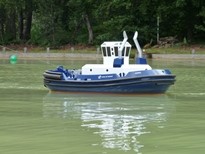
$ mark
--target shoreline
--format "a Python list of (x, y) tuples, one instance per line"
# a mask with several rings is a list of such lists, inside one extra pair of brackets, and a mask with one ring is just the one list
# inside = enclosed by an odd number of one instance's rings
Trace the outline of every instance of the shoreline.
[[(0, 52), (0, 59), (9, 59), (11, 55), (15, 55), (20, 59), (29, 59), (33, 60), (38, 59), (47, 59), (51, 60), (66, 59), (71, 60), (69, 59), (80, 60), (84, 60), (82, 59), (91, 60), (102, 59), (102, 55), (99, 53), (100, 54), (88, 53), (41, 53), (20, 53), (6, 52), (4, 53)], [(205, 54), (152, 54), (150, 55), (151, 54), (147, 55), (146, 54), (147, 58), (154, 59), (162, 59), (179, 60), (187, 59), (194, 60), (204, 60), (205, 58)]]
[(90, 60), (101, 59), (102, 57), (102, 55), (100, 54), (91, 54), (87, 53), (85, 54), (79, 53), (0, 53), (0, 59), (9, 59), (11, 55), (15, 55), (20, 59), (29, 59), (33, 60), (38, 59), (44, 59), (55, 60), (66, 59), (71, 60), (69, 59), (81, 60), (86, 59)]
[(205, 58), (205, 54), (152, 54), (152, 59), (162, 59), (177, 60), (188, 60), (186, 59), (191, 60), (204, 60)]

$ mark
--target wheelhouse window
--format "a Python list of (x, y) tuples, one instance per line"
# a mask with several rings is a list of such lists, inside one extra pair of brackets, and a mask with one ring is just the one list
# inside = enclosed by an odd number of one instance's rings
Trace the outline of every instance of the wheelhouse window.
[(128, 57), (129, 56), (130, 48), (131, 47), (127, 47), (126, 50), (126, 55), (124, 55)]
[(104, 47), (102, 47), (103, 56), (106, 56), (106, 48)]
[(114, 47), (115, 56), (118, 56), (118, 47)]
[(126, 55), (125, 54), (125, 46), (122, 51), (122, 56)]
[(107, 47), (107, 56), (111, 56), (111, 52), (110, 47)]

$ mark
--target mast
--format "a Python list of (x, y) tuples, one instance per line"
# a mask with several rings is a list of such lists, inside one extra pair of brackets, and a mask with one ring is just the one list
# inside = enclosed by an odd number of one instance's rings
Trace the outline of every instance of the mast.
[(137, 30), (134, 35), (133, 40), (135, 44), (136, 48), (138, 52), (138, 57), (136, 59), (136, 63), (139, 64), (147, 64), (146, 58), (143, 57), (142, 50), (137, 39), (138, 35), (138, 34)]
[(125, 31), (123, 31), (123, 36), (124, 38), (121, 45), (119, 49), (119, 56), (121, 59), (122, 55), (122, 51), (128, 39), (127, 35)]
[(142, 52), (141, 48), (137, 39), (138, 35), (138, 34), (137, 30), (134, 35), (133, 40), (136, 46), (138, 53), (138, 58), (142, 58)]

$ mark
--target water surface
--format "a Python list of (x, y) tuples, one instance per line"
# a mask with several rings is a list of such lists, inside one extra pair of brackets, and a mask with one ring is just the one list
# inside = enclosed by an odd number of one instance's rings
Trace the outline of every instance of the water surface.
[[(25, 154), (29, 153), (34, 154), (54, 154), (58, 153), (63, 154), (115, 154), (125, 153), (152, 154), (174, 154), (190, 154), (194, 153), (201, 154), (205, 152), (205, 122), (204, 118), (205, 108), (205, 68), (205, 62), (192, 60), (182, 61), (171, 61), (155, 60), (149, 61), (150, 65), (155, 68), (170, 68), (173, 73), (177, 75), (177, 81), (175, 85), (170, 88), (166, 94), (158, 95), (128, 95), (81, 93), (69, 93), (49, 92), (43, 85), (42, 74), (45, 69), (52, 69), (59, 65), (65, 65), (70, 68), (78, 68), (82, 65), (88, 62), (84, 61), (31, 61), (21, 60), (16, 64), (11, 64), (6, 60), (0, 60), (0, 138), (0, 153), (5, 154)], [(91, 63), (97, 63), (97, 61), (88, 61)]]

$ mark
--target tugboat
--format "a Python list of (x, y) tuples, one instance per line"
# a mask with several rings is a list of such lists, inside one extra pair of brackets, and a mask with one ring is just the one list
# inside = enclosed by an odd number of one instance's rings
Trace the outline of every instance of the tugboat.
[(176, 76), (172, 74), (170, 70), (166, 69), (153, 69), (148, 65), (145, 57), (143, 57), (142, 51), (139, 44), (137, 38), (139, 33), (136, 31), (133, 38), (136, 48), (138, 52), (138, 56), (135, 64), (129, 64), (129, 60), (131, 48), (131, 43), (127, 42), (128, 38), (125, 30), (123, 33), (124, 41), (113, 41), (105, 42), (101, 44), (101, 48), (103, 59), (103, 64), (85, 64), (82, 68), (78, 70), (70, 69), (66, 69), (62, 66), (58, 66), (55, 70), (47, 70), (43, 73), (44, 79), (44, 86), (52, 91), (83, 92), (91, 92), (114, 93), (165, 93), (171, 85), (175, 84), (175, 78)]

